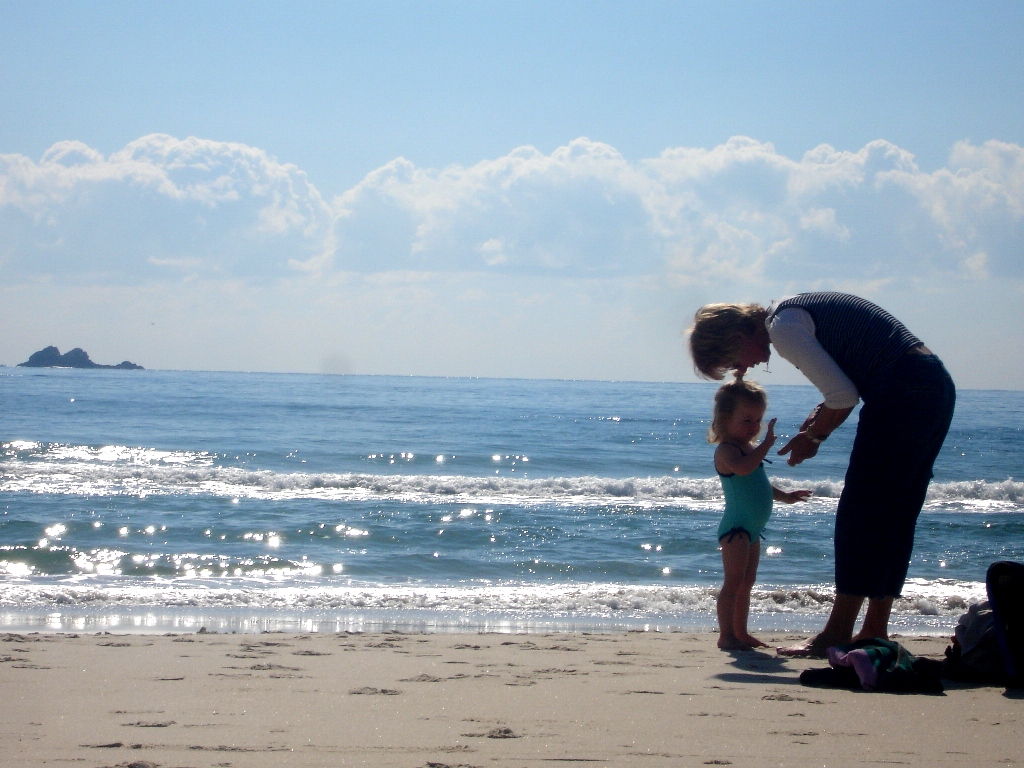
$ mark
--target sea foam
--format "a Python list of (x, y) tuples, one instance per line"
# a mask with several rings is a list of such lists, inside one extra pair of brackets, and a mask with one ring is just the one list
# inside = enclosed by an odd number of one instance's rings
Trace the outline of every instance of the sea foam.
[[(554, 503), (603, 504), (627, 502), (658, 505), (689, 501), (721, 501), (723, 492), (718, 477), (603, 477), (588, 475), (573, 477), (535, 477), (399, 474), (278, 472), (217, 465), (216, 454), (191, 451), (164, 451), (124, 446), (84, 446), (13, 442), (0, 445), (0, 491), (95, 496), (199, 495), (275, 499), (295, 499), (470, 500), (481, 503), (510, 504)], [(1024, 507), (1024, 482), (1009, 478), (999, 481), (974, 480), (932, 483), (927, 500), (932, 507), (943, 503), (1015, 511)], [(818, 497), (837, 499), (844, 488), (841, 480), (824, 479), (804, 481), (786, 478), (777, 481), (780, 486), (808, 488)]]
[[(682, 617), (695, 612), (710, 616), (714, 613), (718, 586), (685, 585), (668, 587), (614, 584), (539, 585), (532, 582), (468, 586), (325, 585), (321, 582), (290, 586), (275, 586), (271, 580), (238, 579), (236, 583), (170, 580), (111, 581), (100, 577), (78, 577), (41, 583), (0, 583), (0, 609), (24, 610), (60, 607), (112, 607), (127, 605), (138, 607), (239, 608), (288, 611), (423, 610), (446, 612), (610, 618)], [(910, 616), (959, 616), (969, 605), (985, 599), (985, 584), (977, 582), (910, 579), (901, 598), (894, 604), (894, 614)], [(826, 585), (782, 586), (758, 585), (751, 594), (752, 613), (828, 615), (835, 591)]]

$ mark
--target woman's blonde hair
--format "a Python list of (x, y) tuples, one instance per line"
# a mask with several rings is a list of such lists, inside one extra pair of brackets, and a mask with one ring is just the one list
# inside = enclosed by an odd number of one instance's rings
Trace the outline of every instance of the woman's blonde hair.
[(713, 415), (712, 422), (708, 431), (708, 442), (714, 444), (720, 443), (724, 439), (723, 428), (724, 423), (732, 416), (741, 403), (751, 404), (766, 409), (768, 400), (766, 390), (756, 382), (746, 380), (741, 377), (736, 377), (733, 381), (723, 384), (717, 391), (714, 398)]
[(759, 326), (763, 326), (767, 311), (759, 304), (739, 304), (718, 303), (702, 306), (696, 313), (693, 326), (689, 330), (689, 346), (695, 369), (700, 376), (715, 380), (721, 380), (728, 369), (733, 365), (745, 339), (753, 338)]

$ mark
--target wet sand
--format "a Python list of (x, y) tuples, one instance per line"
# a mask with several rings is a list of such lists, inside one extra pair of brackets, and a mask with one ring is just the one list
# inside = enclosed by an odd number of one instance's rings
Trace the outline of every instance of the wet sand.
[[(716, 634), (669, 633), (505, 635), (501, 634), (177, 635), (0, 635), (0, 765), (106, 767), (364, 766), (532, 768), (542, 766), (705, 766), (1018, 765), (1024, 763), (1024, 700), (993, 687), (948, 686), (944, 696), (895, 695), (802, 687), (798, 672), (826, 662), (778, 658), (773, 652), (722, 653), (715, 646)], [(946, 642), (943, 638), (897, 638), (917, 654), (941, 658)], [(778, 634), (764, 638), (786, 645), (802, 637)]]

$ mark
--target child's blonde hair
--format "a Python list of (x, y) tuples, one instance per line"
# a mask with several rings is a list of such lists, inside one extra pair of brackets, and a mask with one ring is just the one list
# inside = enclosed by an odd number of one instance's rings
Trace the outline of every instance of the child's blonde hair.
[(724, 438), (722, 427), (725, 421), (731, 417), (741, 402), (767, 409), (767, 391), (755, 381), (746, 380), (739, 376), (732, 381), (722, 385), (717, 391), (714, 398), (713, 417), (707, 436), (708, 442), (714, 444), (720, 443)]

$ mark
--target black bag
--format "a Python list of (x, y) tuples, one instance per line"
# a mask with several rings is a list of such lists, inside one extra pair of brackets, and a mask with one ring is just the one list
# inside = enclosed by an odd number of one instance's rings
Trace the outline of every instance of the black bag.
[(1002, 653), (994, 627), (994, 614), (988, 601), (970, 605), (967, 612), (960, 617), (952, 639), (953, 644), (946, 649), (942, 673), (943, 678), (964, 682), (977, 683), (1005, 684), (1006, 676)]
[(993, 616), (993, 628), (1001, 653), (1005, 675), (1005, 683), (1008, 687), (1024, 688), (1024, 564), (1002, 561), (994, 563), (989, 567), (986, 578), (986, 585)]
[(946, 649), (942, 676), (947, 679), (969, 682), (997, 684), (1013, 688), (1024, 688), (1024, 565), (1005, 561), (992, 563), (985, 578), (989, 601), (972, 605), (960, 619), (956, 628), (952, 646)]

